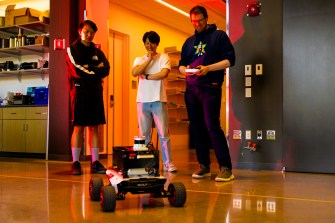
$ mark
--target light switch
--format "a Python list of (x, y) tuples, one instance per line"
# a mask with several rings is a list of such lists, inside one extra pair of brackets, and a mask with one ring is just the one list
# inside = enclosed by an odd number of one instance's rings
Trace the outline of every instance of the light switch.
[(245, 65), (245, 75), (248, 76), (252, 74), (251, 72), (253, 71), (251, 71), (252, 67), (251, 65)]
[(261, 64), (256, 64), (256, 73), (255, 71), (256, 75), (262, 75), (263, 73), (263, 65)]

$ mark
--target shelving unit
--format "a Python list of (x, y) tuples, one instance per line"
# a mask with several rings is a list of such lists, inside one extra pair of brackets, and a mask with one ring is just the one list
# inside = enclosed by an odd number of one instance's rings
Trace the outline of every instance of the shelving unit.
[[(46, 153), (47, 140), (48, 106), (26, 106), (22, 106), (4, 107), (0, 109), (1, 114), (0, 119), (0, 131), (1, 135), (0, 140), (0, 152), (29, 153), (29, 154), (33, 153), (42, 154)], [(23, 62), (29, 61), (34, 63), (37, 62), (40, 58), (49, 61), (49, 47), (47, 43), (43, 41), (43, 44), (24, 45), (15, 47), (0, 48), (0, 63), (4, 63), (7, 61), (14, 61), (12, 62), (19, 65)], [(45, 22), (33, 22), (28, 24), (9, 26), (11, 27), (0, 27), (0, 38), (6, 39), (7, 38), (18, 35), (20, 29), (23, 35), (31, 37), (42, 35), (49, 36), (49, 24)], [(17, 79), (20, 83), (22, 77), (29, 76), (40, 77), (43, 81), (49, 73), (49, 68), (35, 68), (35, 66), (30, 67), (34, 69), (16, 69), (6, 70), (2, 64), (0, 74), (0, 78), (6, 78), (10, 80)]]
[(180, 58), (180, 51), (176, 51), (176, 47), (169, 47), (165, 49), (165, 53), (169, 56), (171, 65), (171, 70), (167, 79), (167, 86), (166, 90), (167, 94), (167, 100), (169, 119), (169, 127), (171, 138), (172, 143), (176, 146), (180, 146), (184, 147), (189, 145), (189, 124), (187, 111), (184, 98), (184, 95), (186, 87), (185, 76), (181, 74), (178, 69), (178, 65)]
[(0, 77), (15, 77), (19, 79), (17, 80), (20, 80), (22, 76), (29, 76), (33, 75), (36, 76), (40, 76), (43, 81), (46, 74), (49, 74), (49, 69), (47, 68), (42, 68), (40, 69), (34, 69), (20, 70), (4, 71), (0, 72)]
[(0, 36), (3, 37), (7, 38), (13, 35), (16, 35), (21, 27), (22, 31), (23, 29), (25, 35), (42, 34), (48, 34), (49, 28), (49, 24), (44, 22), (36, 21), (38, 22), (33, 22), (25, 24), (11, 26), (5, 27), (1, 27), (0, 30)]
[[(5, 62), (7, 58), (16, 58), (20, 61), (21, 57), (23, 56), (36, 55), (44, 58), (45, 54), (49, 54), (49, 46), (38, 44), (33, 45), (25, 45), (16, 47), (6, 48), (0, 48), (0, 62)], [(10, 36), (17, 35), (20, 29), (22, 29), (24, 35), (48, 35), (49, 24), (42, 22), (34, 22), (26, 24), (12, 26), (8, 27), (0, 27), (0, 38), (9, 38)], [(43, 68), (41, 69), (24, 69), (20, 70), (0, 71), (0, 77), (16, 77), (20, 81), (22, 76), (26, 76), (35, 75), (39, 76), (44, 80), (44, 75), (49, 73), (48, 68)]]

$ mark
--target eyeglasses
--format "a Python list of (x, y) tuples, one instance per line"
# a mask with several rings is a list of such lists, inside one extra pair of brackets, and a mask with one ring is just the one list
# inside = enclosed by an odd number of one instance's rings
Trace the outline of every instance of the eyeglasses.
[(205, 21), (207, 19), (205, 18), (201, 18), (203, 19), (195, 20), (191, 20), (191, 23), (195, 24), (201, 22)]

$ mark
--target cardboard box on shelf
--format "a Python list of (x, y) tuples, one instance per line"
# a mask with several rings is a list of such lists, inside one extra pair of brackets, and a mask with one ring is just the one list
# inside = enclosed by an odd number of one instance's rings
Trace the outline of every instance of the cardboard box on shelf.
[(41, 14), (41, 12), (35, 9), (24, 7), (26, 8), (23, 8), (15, 9), (15, 5), (8, 5), (6, 9), (5, 16), (5, 26), (11, 26), (29, 23), (31, 22), (38, 21)]
[(15, 5), (9, 5), (6, 7), (5, 14), (5, 26), (13, 26), (14, 24), (14, 11)]
[(5, 25), (5, 17), (1, 16), (0, 17), (0, 27), (4, 27)]
[(27, 23), (32, 22), (39, 21), (39, 17), (41, 13), (40, 11), (34, 9), (28, 8), (21, 8), (19, 9), (15, 9), (14, 12), (14, 25), (26, 24)]
[(47, 36), (41, 35), (42, 36), (37, 36), (35, 39), (35, 44), (38, 45), (49, 46), (49, 38)]

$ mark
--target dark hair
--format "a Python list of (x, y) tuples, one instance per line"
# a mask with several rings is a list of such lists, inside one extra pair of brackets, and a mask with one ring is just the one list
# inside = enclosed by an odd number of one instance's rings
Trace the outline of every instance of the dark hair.
[(83, 28), (85, 25), (89, 25), (93, 30), (95, 32), (97, 32), (98, 29), (96, 25), (93, 21), (90, 20), (86, 20), (81, 22), (80, 23), (78, 27), (78, 31), (80, 32)]
[(146, 32), (143, 37), (142, 39), (144, 44), (147, 38), (148, 38), (151, 43), (154, 43), (158, 45), (160, 41), (160, 36), (154, 31), (148, 31), (150, 32)]
[(208, 18), (208, 16), (206, 8), (205, 8), (202, 6), (198, 6), (200, 5), (196, 6), (191, 9), (189, 14), (190, 14), (191, 17), (191, 14), (197, 14), (195, 15), (202, 14), (203, 14), (204, 18)]

